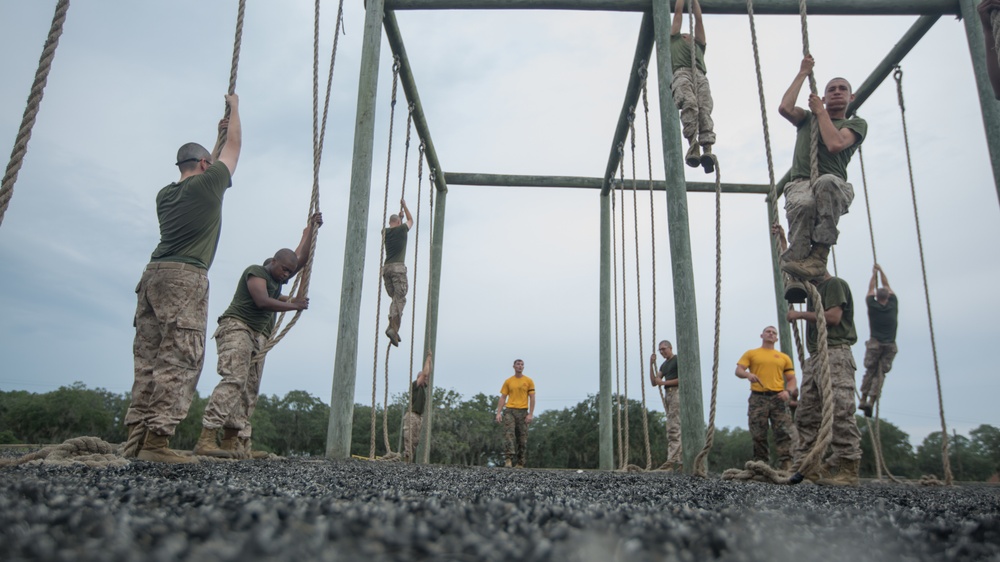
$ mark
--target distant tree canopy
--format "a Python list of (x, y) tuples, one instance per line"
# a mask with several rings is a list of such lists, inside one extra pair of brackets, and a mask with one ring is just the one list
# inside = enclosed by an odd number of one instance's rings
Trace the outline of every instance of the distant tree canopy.
[[(76, 436), (92, 435), (117, 444), (126, 438), (123, 422), (130, 400), (128, 393), (116, 394), (100, 388), (90, 389), (80, 382), (41, 395), (24, 391), (0, 391), (0, 443), (54, 444)], [(495, 465), (503, 463), (502, 429), (495, 421), (496, 397), (480, 393), (467, 400), (452, 389), (435, 388), (433, 394), (433, 440), (430, 457), (432, 464)], [(592, 394), (575, 406), (539, 413), (529, 427), (528, 467), (594, 469), (600, 465), (598, 397)], [(292, 391), (283, 396), (261, 396), (252, 419), (254, 447), (284, 456), (325, 455), (330, 406), (304, 391)], [(885, 462), (892, 474), (912, 479), (928, 473), (941, 476), (941, 432), (930, 433), (914, 451), (907, 434), (891, 423), (882, 419), (877, 427)], [(949, 435), (949, 459), (956, 480), (983, 481), (1000, 470), (1000, 428), (983, 424), (964, 435)], [(741, 466), (753, 456), (749, 431), (739, 428), (717, 428), (708, 462), (712, 473)], [(401, 421), (406, 408), (406, 394), (394, 395), (386, 413), (382, 405), (375, 405), (375, 456), (386, 455), (383, 423), (387, 423), (389, 448), (399, 452)], [(627, 400), (629, 463), (644, 467), (646, 455), (642, 425), (643, 409), (639, 400)], [(179, 425), (170, 446), (181, 449), (192, 449), (199, 435), (206, 399), (196, 395), (186, 419)], [(354, 404), (351, 454), (368, 458), (371, 447), (372, 406)], [(660, 466), (666, 458), (666, 430), (663, 412), (649, 411), (647, 419), (653, 468)], [(858, 416), (863, 451), (861, 475), (874, 477), (876, 470), (868, 423)], [(614, 462), (618, 464), (618, 408), (613, 411)]]

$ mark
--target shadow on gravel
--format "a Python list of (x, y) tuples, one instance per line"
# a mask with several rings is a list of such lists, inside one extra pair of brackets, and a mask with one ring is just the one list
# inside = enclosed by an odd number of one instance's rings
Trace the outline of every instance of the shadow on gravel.
[(830, 489), (807, 484), (791, 487), (751, 482), (739, 483), (658, 473), (638, 474), (417, 466), (374, 462), (286, 460), (171, 466), (134, 462), (124, 467), (101, 470), (66, 467), (22, 466), (0, 469), (0, 558), (7, 560), (265, 560), (654, 561), (720, 560), (786, 562), (809, 560), (948, 561), (1000, 560), (1000, 487), (925, 487), (869, 484), (856, 489)]

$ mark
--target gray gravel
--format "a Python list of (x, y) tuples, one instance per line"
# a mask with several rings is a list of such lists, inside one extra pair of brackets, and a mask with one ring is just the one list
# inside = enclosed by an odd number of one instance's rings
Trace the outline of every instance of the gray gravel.
[(659, 473), (637, 474), (418, 466), (358, 461), (341, 462), (290, 460), (167, 466), (138, 462), (125, 467), (100, 470), (67, 467), (23, 466), (0, 469), (0, 560), (220, 560), (436, 560), (501, 561), (718, 560), (737, 561), (874, 560), (885, 561), (1000, 560), (1000, 488), (987, 486), (939, 488), (868, 484), (856, 489), (831, 489), (805, 484), (794, 487), (733, 482)]

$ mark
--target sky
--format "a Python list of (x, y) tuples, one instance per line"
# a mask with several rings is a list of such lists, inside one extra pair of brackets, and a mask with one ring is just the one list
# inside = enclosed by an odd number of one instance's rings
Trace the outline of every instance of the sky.
[[(193, 140), (211, 147), (229, 78), (237, 2), (80, 0), (71, 5), (26, 158), (0, 231), (0, 389), (47, 392), (78, 381), (119, 393), (131, 389), (134, 288), (158, 238), (155, 192), (177, 178), (176, 147)], [(600, 177), (604, 172), (633, 57), (641, 13), (437, 11), (396, 13), (434, 143), (444, 171)], [(496, 396), (516, 357), (537, 386), (538, 412), (572, 406), (598, 391), (600, 203), (597, 190), (484, 187), (450, 186), (445, 223), (435, 384), (469, 397), (480, 392)], [(1000, 273), (998, 206), (963, 23), (943, 16), (903, 62), (907, 123), (948, 429), (964, 434), (982, 424), (1000, 425), (995, 402), (1000, 386), (989, 360), (1000, 296), (989, 288)], [(209, 336), (245, 267), (298, 242), (307, 214), (312, 183), (312, 2), (248, 3), (238, 78), (244, 134), (244, 150), (225, 202), (223, 230), (210, 278)], [(901, 122), (894, 82), (889, 78), (859, 111), (869, 122), (865, 161), (877, 253), (900, 302), (899, 353), (883, 390), (881, 415), (907, 432), (915, 444), (940, 427), (931, 341)], [(319, 190), (325, 224), (319, 234), (307, 312), (268, 357), (261, 392), (273, 396), (301, 389), (330, 403), (343, 265), (364, 14), (362, 2), (348, 1), (337, 58)], [(733, 375), (743, 351), (759, 346), (762, 327), (777, 323), (764, 196), (729, 194), (722, 197), (722, 308), (717, 426), (746, 428), (747, 382)], [(716, 147), (724, 182), (768, 184), (768, 173), (747, 17), (708, 15), (706, 63), (715, 101)], [(654, 194), (651, 225), (649, 193), (639, 192), (637, 224), (626, 195), (626, 263), (628, 359), (629, 396), (639, 399), (654, 341), (676, 338), (664, 193)], [(392, 55), (382, 39), (355, 402), (371, 404), (373, 370), (382, 396), (384, 336), (374, 344), (380, 231), (386, 182)], [(12, 147), (56, 1), (0, 0), (0, 140)], [(859, 86), (917, 18), (812, 16), (808, 22), (818, 82), (840, 75)], [(790, 164), (795, 130), (776, 113), (781, 96), (796, 73), (802, 52), (798, 16), (757, 16), (757, 28), (776, 175), (780, 177)], [(688, 194), (705, 415), (712, 377), (715, 258), (714, 195)], [(852, 349), (860, 367), (868, 332), (862, 304), (873, 262), (858, 156), (847, 170), (856, 194), (836, 248), (837, 272), (853, 289), (860, 342)], [(403, 325), (403, 345), (390, 353), (389, 394), (404, 393), (409, 375), (410, 320), (416, 314), (416, 349), (421, 349), (426, 312), (430, 217), (424, 173), (418, 245), (411, 234), (407, 257), (411, 288)], [(389, 176), (390, 212), (401, 195), (406, 104), (398, 103)], [(322, 6), (321, 77), (326, 77), (337, 3)], [(650, 89), (654, 176), (664, 178), (656, 88)], [(215, 344), (209, 340), (198, 391), (206, 397), (217, 383)], [(416, 145), (412, 142), (405, 197), (416, 212)], [(639, 114), (637, 177), (648, 177), (644, 122)], [(647, 407), (663, 411), (654, 390), (645, 384)], [(699, 169), (685, 168), (687, 181), (712, 181)], [(640, 291), (636, 290), (635, 242), (639, 243)], [(651, 282), (655, 238), (656, 287)]]

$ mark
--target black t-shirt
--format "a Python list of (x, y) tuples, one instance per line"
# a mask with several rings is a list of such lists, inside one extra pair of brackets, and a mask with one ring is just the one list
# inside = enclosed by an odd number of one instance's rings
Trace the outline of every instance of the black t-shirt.
[(427, 401), (426, 386), (419, 386), (415, 380), (411, 387), (411, 409), (415, 414), (422, 415)]
[(867, 296), (866, 301), (868, 312), (871, 337), (882, 343), (894, 343), (898, 325), (898, 302), (895, 294), (889, 294), (888, 301), (885, 305), (880, 304), (874, 296)]
[(404, 223), (397, 226), (385, 229), (385, 250), (386, 254), (384, 263), (400, 263), (404, 261), (407, 242), (408, 226)]
[(678, 373), (677, 356), (675, 355), (664, 361), (660, 367), (660, 371), (661, 379), (665, 381), (678, 379)]

